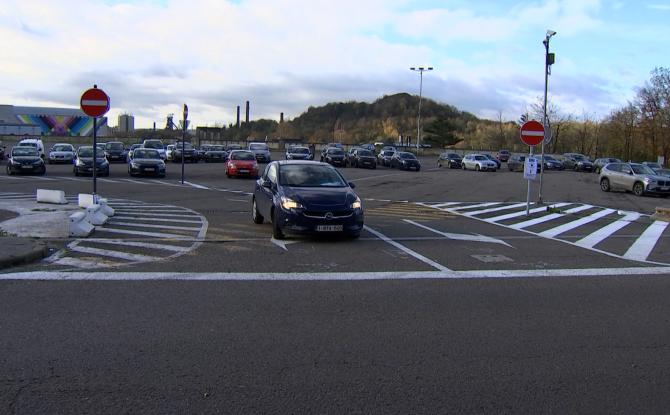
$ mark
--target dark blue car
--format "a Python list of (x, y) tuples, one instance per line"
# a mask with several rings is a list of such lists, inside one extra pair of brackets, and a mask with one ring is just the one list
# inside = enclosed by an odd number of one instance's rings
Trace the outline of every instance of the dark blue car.
[(320, 234), (335, 233), (342, 233), (355, 238), (359, 236), (363, 228), (364, 216), (361, 200), (353, 190), (353, 184), (347, 182), (337, 169), (325, 163), (309, 161), (292, 161), (287, 160), (271, 162), (255, 185), (252, 204), (253, 221), (258, 224), (262, 224), (266, 218), (273, 223), (273, 235), (275, 239), (283, 239), (285, 232)]

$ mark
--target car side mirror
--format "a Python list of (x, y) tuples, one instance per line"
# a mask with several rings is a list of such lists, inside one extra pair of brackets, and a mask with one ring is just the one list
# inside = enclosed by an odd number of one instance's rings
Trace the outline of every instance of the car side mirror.
[(348, 182), (349, 185), (352, 189), (356, 187), (355, 183), (353, 182)]
[(265, 179), (261, 179), (261, 183), (262, 187), (268, 188), (272, 188), (272, 182), (269, 180)]

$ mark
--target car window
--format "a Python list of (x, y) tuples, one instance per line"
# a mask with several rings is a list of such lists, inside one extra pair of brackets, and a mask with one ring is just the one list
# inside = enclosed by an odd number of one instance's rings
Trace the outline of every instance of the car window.
[(160, 155), (156, 150), (152, 149), (137, 149), (134, 153), (134, 157), (138, 159), (159, 159)]
[(268, 150), (268, 146), (264, 144), (250, 144), (249, 149), (252, 150)]
[(342, 150), (338, 148), (330, 148), (329, 150), (328, 148), (327, 154), (336, 155), (340, 155), (344, 154), (343, 150)]
[(17, 145), (19, 146), (32, 147), (37, 148), (37, 144), (33, 142), (21, 142)]
[(484, 160), (487, 158), (483, 156), (475, 156), (475, 158), (474, 156), (475, 160)]
[(630, 166), (628, 165), (622, 165), (620, 171), (625, 174), (630, 174), (632, 171)]
[(276, 184), (277, 182), (277, 165), (278, 164), (274, 163), (270, 165), (269, 164), (267, 171), (267, 180), (271, 181), (271, 182)]
[(17, 147), (13, 148), (12, 152), (12, 156), (37, 156), (38, 153), (36, 149), (26, 146), (20, 146), (22, 147)]
[(161, 149), (165, 148), (164, 147), (163, 144), (161, 141), (157, 141), (150, 140), (145, 142), (143, 146), (146, 148)]
[(651, 175), (655, 175), (655, 172), (649, 167), (645, 165), (631, 165), (631, 167), (634, 173), (637, 174)]
[(415, 159), (416, 157), (411, 153), (401, 153), (400, 156), (401, 158), (406, 159)]
[(93, 156), (93, 148), (91, 147), (83, 147), (85, 148), (80, 148), (78, 151), (78, 156), (81, 157), (88, 158), (92, 158)]
[(357, 154), (360, 156), (373, 156), (373, 153), (369, 150), (359, 150)]
[(108, 150), (123, 150), (123, 143), (117, 142), (110, 142), (112, 143), (107, 143), (105, 147)]
[(234, 160), (248, 161), (255, 160), (255, 157), (253, 153), (244, 151), (235, 151), (237, 152), (233, 152), (230, 158)]
[(68, 145), (54, 145), (53, 149), (51, 150), (56, 151), (71, 151), (73, 150), (72, 146)]
[(339, 173), (335, 169), (328, 166), (316, 164), (295, 164), (293, 165), (282, 165), (279, 171), (279, 176), (280, 184), (285, 186), (306, 187), (343, 187), (348, 185)]

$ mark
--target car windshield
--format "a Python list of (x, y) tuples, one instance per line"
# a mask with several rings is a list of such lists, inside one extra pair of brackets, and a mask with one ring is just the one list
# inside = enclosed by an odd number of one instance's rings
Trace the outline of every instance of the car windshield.
[(282, 165), (279, 170), (279, 181), (281, 185), (299, 187), (343, 187), (348, 185), (335, 169), (326, 165), (312, 164), (295, 164), (293, 165)]
[(18, 144), (18, 146), (27, 147), (32, 147), (37, 148), (37, 144), (33, 142), (22, 142)]
[[(192, 150), (193, 148), (192, 144), (188, 142), (184, 142), (183, 144), (183, 148), (186, 150)], [(175, 144), (175, 149), (180, 150), (182, 149), (182, 143), (180, 142)]]
[(635, 174), (648, 175), (655, 175), (655, 172), (649, 167), (645, 165), (635, 164), (631, 164), (632, 169)]
[[(78, 150), (78, 157), (85, 158), (92, 158), (93, 156), (93, 148), (91, 147), (83, 147)], [(98, 159), (104, 157), (104, 153), (101, 153), (99, 150), (96, 155)]]
[(407, 159), (416, 159), (415, 155), (411, 153), (400, 153), (400, 158)]
[(62, 144), (60, 145), (54, 145), (52, 151), (63, 151), (61, 152), (73, 151), (73, 149), (71, 145), (68, 145)]
[(660, 164), (651, 162), (652, 163), (648, 163), (645, 165), (653, 169), (659, 169), (661, 168)]
[(479, 156), (475, 156), (474, 159), (477, 160), (486, 160), (486, 157), (482, 155), (477, 155)]
[(388, 151), (383, 151), (381, 154), (384, 156), (392, 156), (394, 153), (394, 151), (386, 150)]
[(112, 143), (107, 143), (105, 147), (108, 150), (123, 150), (124, 148), (124, 147), (123, 143), (119, 142), (110, 142)]
[(250, 147), (249, 145), (250, 150), (268, 150), (268, 146), (264, 144), (250, 144)]
[(255, 156), (254, 154), (250, 152), (236, 151), (237, 152), (233, 152), (231, 156), (231, 160), (237, 160), (248, 161), (255, 160)]
[(134, 158), (139, 159), (160, 159), (160, 154), (154, 149), (137, 149), (134, 153)]
[(38, 154), (36, 148), (32, 148), (27, 146), (22, 146), (20, 147), (15, 147), (12, 151), (12, 156), (37, 156)]
[(160, 141), (156, 141), (150, 140), (145, 142), (143, 146), (143, 147), (148, 148), (159, 149), (163, 149), (164, 147), (162, 142)]
[(452, 153), (450, 153), (445, 157), (455, 159), (460, 159), (460, 156), (458, 154)]
[(224, 151), (224, 147), (221, 145), (212, 145), (214, 146), (210, 146), (209, 151)]
[(336, 148), (330, 148), (329, 150), (328, 148), (327, 154), (334, 155), (342, 155), (344, 154), (343, 150)]
[(364, 156), (368, 157), (373, 156), (373, 153), (369, 150), (359, 150), (358, 153), (359, 156)]
[(297, 147), (289, 149), (289, 153), (296, 154), (307, 154), (309, 153), (309, 149), (304, 147)]

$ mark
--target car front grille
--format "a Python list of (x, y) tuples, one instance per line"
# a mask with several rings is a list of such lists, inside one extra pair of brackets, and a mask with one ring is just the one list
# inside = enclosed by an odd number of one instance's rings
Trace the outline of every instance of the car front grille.
[(303, 215), (310, 218), (319, 219), (326, 219), (327, 214), (329, 213), (332, 215), (332, 219), (340, 219), (349, 217), (353, 215), (353, 210), (348, 209), (346, 210), (324, 211), (303, 211)]

